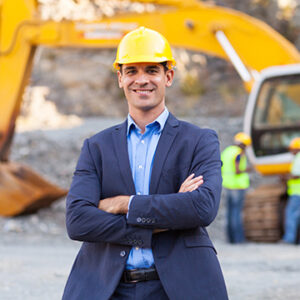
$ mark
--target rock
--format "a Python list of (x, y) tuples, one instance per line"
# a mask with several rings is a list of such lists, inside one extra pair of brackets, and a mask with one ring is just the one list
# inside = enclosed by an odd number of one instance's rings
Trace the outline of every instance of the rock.
[(12, 219), (7, 220), (4, 224), (3, 229), (4, 232), (18, 232), (18, 233), (22, 232), (22, 229), (19, 223), (16, 221)]

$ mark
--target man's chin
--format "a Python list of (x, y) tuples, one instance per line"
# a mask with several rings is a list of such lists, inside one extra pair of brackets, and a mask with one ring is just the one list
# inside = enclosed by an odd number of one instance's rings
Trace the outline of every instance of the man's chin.
[(142, 105), (137, 107), (142, 111), (147, 112), (153, 109), (155, 107), (151, 105)]
[(150, 110), (155, 107), (155, 106), (149, 97), (145, 98), (139, 98), (138, 102), (137, 100), (136, 103), (136, 107), (142, 110), (148, 111), (149, 110)]

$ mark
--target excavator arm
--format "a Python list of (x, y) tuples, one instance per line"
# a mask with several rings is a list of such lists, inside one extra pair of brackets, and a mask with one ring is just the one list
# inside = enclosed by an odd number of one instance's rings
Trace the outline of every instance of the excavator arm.
[[(66, 192), (46, 183), (43, 179), (37, 180), (38, 176), (25, 166), (19, 167), (15, 165), (11, 173), (8, 162), (9, 151), (14, 131), (16, 119), (19, 113), (24, 89), (29, 79), (34, 55), (36, 47), (42, 45), (52, 47), (109, 48), (115, 48), (126, 33), (139, 26), (145, 26), (161, 32), (173, 46), (199, 51), (231, 61), (244, 81), (246, 89), (250, 91), (260, 72), (265, 68), (275, 65), (295, 64), (300, 62), (300, 55), (294, 46), (272, 28), (260, 21), (237, 11), (203, 3), (195, 0), (182, 1), (174, 0), (140, 1), (159, 5), (155, 11), (150, 13), (128, 13), (120, 14), (110, 18), (90, 22), (84, 21), (64, 21), (58, 22), (41, 20), (38, 13), (38, 2), (33, 0), (0, 0), (0, 163), (6, 167), (5, 174), (12, 174), (7, 182), (13, 182), (18, 196), (11, 194), (11, 186), (7, 189), (7, 183), (0, 182), (0, 214), (12, 215), (28, 211), (28, 207), (32, 208), (32, 204), (43, 198), (42, 204), (46, 205)], [(12, 210), (3, 208), (13, 201), (12, 197), (17, 198), (22, 204)], [(27, 182), (30, 187), (26, 196), (22, 195), (24, 188), (19, 186)], [(37, 190), (41, 193), (32, 198), (29, 193)], [(32, 175), (35, 179), (32, 186)], [(6, 204), (1, 206), (1, 202)]]

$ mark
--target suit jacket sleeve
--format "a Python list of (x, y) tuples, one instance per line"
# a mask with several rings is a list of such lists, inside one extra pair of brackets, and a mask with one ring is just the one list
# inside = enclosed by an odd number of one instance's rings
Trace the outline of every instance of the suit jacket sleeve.
[(66, 210), (66, 224), (68, 233), (71, 239), (92, 242), (104, 242), (115, 243), (124, 245), (150, 247), (152, 235), (152, 230), (134, 226), (127, 223), (125, 215), (116, 215), (108, 213), (98, 209), (98, 206), (101, 194), (100, 178), (96, 171), (95, 165), (89, 149), (89, 141), (85, 140), (74, 174), (71, 186), (67, 197)]
[(202, 226), (208, 226), (214, 220), (218, 210), (222, 185), (221, 168), (221, 164), (218, 139), (216, 133), (209, 129), (199, 140), (193, 154), (190, 173), (195, 173), (196, 176), (203, 175), (204, 183), (196, 190), (192, 192), (167, 194), (159, 194), (143, 196), (134, 196), (131, 203), (127, 222), (132, 225), (136, 225), (147, 228), (187, 229)]

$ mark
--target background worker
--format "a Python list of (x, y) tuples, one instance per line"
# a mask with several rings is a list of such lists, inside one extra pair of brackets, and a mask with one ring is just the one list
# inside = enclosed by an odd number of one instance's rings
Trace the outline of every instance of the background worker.
[(227, 228), (227, 235), (229, 243), (241, 243), (245, 241), (244, 229), (243, 228), (242, 214), (245, 195), (246, 191), (249, 187), (250, 183), (248, 172), (249, 168), (247, 168), (247, 160), (245, 152), (246, 147), (251, 144), (251, 138), (243, 132), (239, 132), (234, 137), (235, 144), (228, 147), (222, 152), (221, 159), (223, 164), (222, 168), (223, 186), (226, 190)]
[(283, 241), (287, 243), (295, 243), (297, 239), (297, 230), (300, 223), (300, 136), (292, 140), (289, 146), (289, 151), (295, 156), (292, 163), (290, 175), (287, 181), (287, 187), (288, 201), (285, 212), (285, 224)]
[(124, 123), (107, 129), (93, 136), (85, 141), (82, 149), (67, 199), (67, 227), (70, 238), (84, 242), (74, 264), (65, 289), (63, 299), (114, 300), (121, 299), (170, 300), (205, 300), (209, 299), (222, 300), (228, 299), (223, 277), (216, 253), (205, 228), (214, 220), (218, 210), (221, 190), (221, 164), (217, 134), (211, 129), (201, 129), (191, 124), (176, 119), (165, 107), (166, 88), (172, 85), (175, 61), (169, 44), (163, 36), (155, 31), (142, 27), (126, 34), (119, 45), (114, 65), (118, 72), (119, 87), (123, 89), (128, 104), (129, 114)]

